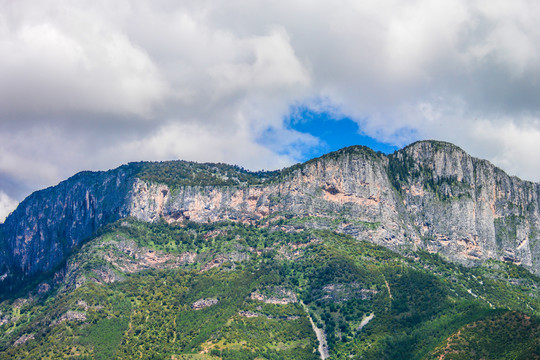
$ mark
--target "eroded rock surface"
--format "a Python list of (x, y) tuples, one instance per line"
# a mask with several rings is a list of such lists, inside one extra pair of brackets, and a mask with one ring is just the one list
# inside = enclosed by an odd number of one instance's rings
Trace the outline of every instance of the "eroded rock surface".
[(216, 305), (219, 301), (218, 299), (214, 298), (209, 298), (205, 299), (200, 299), (196, 301), (192, 304), (192, 309), (197, 310)]
[[(80, 244), (100, 227), (124, 217), (131, 216), (144, 221), (199, 222), (236, 221), (247, 223), (268, 222), (294, 218), (298, 220), (296, 227), (329, 228), (400, 251), (420, 249), (439, 253), (451, 260), (470, 265), (492, 258), (521, 264), (536, 273), (540, 273), (540, 185), (509, 176), (485, 160), (473, 158), (453, 144), (423, 140), (387, 156), (363, 147), (350, 147), (281, 171), (259, 175), (241, 170), (230, 167), (225, 175), (211, 165), (179, 162), (184, 170), (193, 167), (198, 182), (170, 182), (167, 177), (148, 180), (148, 171), (141, 176), (144, 163), (131, 164), (106, 172), (86, 172), (78, 174), (54, 187), (37, 192), (25, 199), (0, 228), (0, 283), (17, 281), (42, 272), (51, 271), (65, 260), (74, 247)], [(155, 254), (140, 254), (142, 262), (171, 261)], [(151, 163), (151, 171), (167, 170), (170, 164)], [(212, 173), (205, 184), (204, 170)], [(188, 258), (173, 261), (192, 261)]]

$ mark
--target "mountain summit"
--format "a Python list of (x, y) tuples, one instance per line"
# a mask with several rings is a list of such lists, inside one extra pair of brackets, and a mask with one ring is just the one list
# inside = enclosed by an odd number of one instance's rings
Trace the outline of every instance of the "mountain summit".
[(202, 222), (233, 221), (251, 223), (272, 217), (292, 217), (305, 219), (307, 226), (330, 229), (397, 250), (424, 249), (463, 264), (472, 265), (487, 259), (498, 259), (522, 265), (535, 273), (540, 273), (540, 214), (539, 205), (540, 185), (509, 176), (488, 162), (471, 157), (455, 145), (436, 141), (419, 141), (387, 156), (362, 146), (352, 146), (275, 172), (251, 172), (231, 165), (177, 161), (150, 163), (131, 163), (106, 172), (82, 172), (53, 187), (36, 192), (23, 201), (1, 227), (0, 279), (5, 282), (25, 278), (54, 269), (66, 259), (73, 249), (103, 226), (126, 216), (152, 222), (163, 220), (170, 223), (188, 221)]
[(0, 227), (0, 359), (128, 359), (139, 358), (172, 359), (395, 359), (540, 358), (540, 270), (540, 185), (511, 177), (485, 160), (475, 159), (451, 143), (420, 141), (387, 156), (362, 146), (352, 146), (279, 171), (251, 172), (232, 165), (180, 161), (131, 163), (106, 172), (83, 172), (26, 198)]

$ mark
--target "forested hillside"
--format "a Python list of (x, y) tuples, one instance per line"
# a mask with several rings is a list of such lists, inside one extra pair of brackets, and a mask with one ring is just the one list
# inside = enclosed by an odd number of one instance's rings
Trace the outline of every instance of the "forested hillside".
[(84, 359), (316, 359), (322, 357), (313, 326), (324, 334), (330, 359), (419, 359), (534, 358), (540, 356), (539, 279), (516, 265), (491, 260), (480, 267), (469, 268), (447, 262), (439, 256), (421, 251), (398, 254), (382, 247), (329, 231), (304, 229), (295, 220), (269, 219), (257, 226), (232, 223), (199, 224), (190, 222), (179, 225), (162, 222), (148, 223), (125, 218), (108, 226), (70, 257), (64, 271), (53, 279), (41, 282), (29, 296), (11, 297), (6, 293), (0, 308), (0, 358), (43, 359), (73, 358)]

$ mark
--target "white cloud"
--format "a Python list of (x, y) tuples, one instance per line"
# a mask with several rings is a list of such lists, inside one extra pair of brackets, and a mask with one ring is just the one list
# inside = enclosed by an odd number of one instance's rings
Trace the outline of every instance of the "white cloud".
[(0, 191), (0, 223), (3, 223), (6, 217), (15, 209), (18, 204), (18, 202), (11, 198), (6, 194), (2, 191)]
[[(129, 1), (82, 1), (74, 2), (21, 0), (0, 4), (0, 175), (34, 188), (50, 185), (81, 169), (108, 169), (126, 161), (157, 160), (176, 157), (191, 160), (233, 162), (253, 168), (279, 167), (296, 161), (307, 147), (317, 145), (319, 140), (287, 129), (283, 121), (292, 105), (306, 103), (355, 119), (365, 134), (400, 146), (419, 138), (436, 138), (455, 142), (476, 156), (485, 157), (514, 174), (533, 180), (540, 180), (540, 167), (525, 154), (539, 153), (540, 118), (540, 3), (533, 1), (474, 1), (384, 0), (376, 2), (341, 0), (331, 2), (281, 1)], [(270, 132), (274, 139), (263, 139)]]
[[(465, 136), (466, 142), (462, 140), (477, 156), (484, 158), (488, 158), (494, 163), (502, 168), (511, 175), (516, 175), (525, 179), (540, 180), (538, 170), (540, 167), (540, 158), (535, 155), (540, 153), (540, 127), (537, 122), (536, 126), (529, 124), (518, 125), (510, 119), (498, 124), (485, 119), (479, 119), (472, 123), (470, 129), (470, 133)], [(533, 121), (538, 122), (538, 118)]]
[[(271, 169), (280, 168), (290, 164), (294, 160), (286, 155), (279, 155), (267, 148), (254, 142), (250, 131), (245, 128), (236, 129), (216, 128), (205, 128), (195, 124), (185, 124), (171, 123), (160, 128), (155, 132), (142, 139), (137, 139), (133, 141), (120, 144), (116, 147), (104, 151), (103, 156), (110, 152), (116, 153), (118, 157), (125, 159), (133, 158), (135, 153), (137, 158), (141, 160), (168, 159), (187, 159), (200, 162), (222, 162), (240, 165), (252, 169)], [(294, 142), (294, 133), (292, 139), (288, 142)]]
[(308, 85), (309, 77), (306, 71), (295, 55), (290, 45), (287, 33), (282, 29), (273, 29), (269, 35), (237, 40), (234, 44), (237, 48), (235, 52), (238, 58), (228, 62), (217, 64), (209, 68), (209, 73), (221, 96), (225, 96), (233, 92), (243, 91), (242, 92), (273, 88), (278, 89), (298, 85)]
[(0, 59), (0, 90), (5, 96), (0, 97), (0, 113), (4, 118), (29, 114), (37, 116), (67, 112), (74, 113), (80, 111), (137, 115), (147, 115), (153, 105), (163, 100), (167, 95), (167, 85), (160, 77), (160, 73), (143, 49), (136, 46), (122, 33), (116, 30), (111, 26), (80, 14), (76, 17), (80, 22), (74, 22), (69, 11), (73, 9), (69, 6), (67, 11), (53, 18), (44, 15), (32, 20), (24, 18), (10, 25), (10, 12), (1, 12), (0, 51), (4, 55)]

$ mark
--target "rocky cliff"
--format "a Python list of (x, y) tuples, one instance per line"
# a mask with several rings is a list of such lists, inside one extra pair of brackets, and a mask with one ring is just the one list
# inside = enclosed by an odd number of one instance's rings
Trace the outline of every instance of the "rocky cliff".
[(401, 251), (420, 249), (439, 253), (451, 260), (470, 265), (492, 258), (520, 264), (540, 274), (540, 185), (509, 176), (486, 161), (474, 158), (452, 144), (423, 140), (387, 156), (359, 146), (351, 147), (275, 172), (255, 173), (223, 164), (200, 164), (184, 162), (145, 163), (130, 164), (107, 172), (86, 172), (78, 174), (54, 187), (34, 193), (22, 202), (1, 228), (0, 278), (4, 281), (28, 276), (55, 269), (74, 248), (103, 225), (124, 217), (131, 216), (146, 221), (164, 220), (170, 222), (194, 221), (201, 222), (228, 220), (252, 223), (324, 227)]
[(428, 251), (440, 253), (451, 259), (464, 263), (473, 263), (478, 260), (494, 258), (523, 265), (537, 273), (540, 271), (540, 215), (539, 206), (540, 184), (524, 181), (508, 175), (485, 160), (473, 158), (454, 145), (434, 142), (418, 142), (390, 156), (389, 176), (399, 192), (406, 211), (406, 216), (412, 221), (422, 240), (423, 245)]
[(71, 251), (85, 239), (90, 236), (100, 227), (128, 215), (128, 195), (132, 188), (133, 178), (133, 171), (125, 166), (108, 172), (82, 172), (55, 186), (34, 193), (24, 200), (6, 220), (1, 229), (0, 266), (0, 280), (16, 280), (32, 275), (52, 270), (64, 260)]

